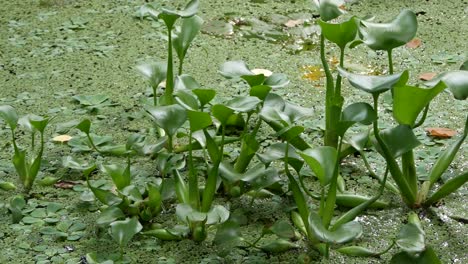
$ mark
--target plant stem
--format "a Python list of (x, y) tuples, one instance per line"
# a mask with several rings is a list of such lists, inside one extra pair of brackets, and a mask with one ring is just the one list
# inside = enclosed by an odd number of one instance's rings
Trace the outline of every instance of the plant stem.
[(418, 184), (417, 179), (416, 169), (414, 159), (414, 155), (413, 150), (410, 150), (402, 155), (401, 160), (402, 166), (402, 170), (403, 174), (407, 180), (408, 183), (410, 188), (411, 188), (414, 193), (417, 193)]
[(168, 50), (167, 67), (166, 84), (164, 96), (165, 99), (164, 102), (165, 105), (170, 105), (174, 103), (173, 93), (174, 85), (173, 63), (172, 39), (172, 32), (173, 24), (171, 25), (167, 25), (168, 35)]
[[(325, 203), (324, 212), (322, 219), (324, 225), (327, 230), (329, 226), (333, 215), (336, 199), (337, 187), (337, 181), (339, 173), (339, 166), (340, 162), (339, 155), (339, 151), (337, 151), (337, 155), (333, 174), (332, 179), (331, 178), (329, 189), (327, 193), (327, 197)], [(343, 138), (340, 137), (339, 140), (338, 149), (340, 149), (343, 141)]]
[(336, 148), (338, 140), (337, 134), (335, 130), (336, 127), (335, 124), (338, 121), (333, 119), (333, 105), (335, 96), (334, 91), (333, 77), (330, 71), (325, 55), (325, 38), (323, 34), (321, 34), (320, 39), (320, 57), (323, 68), (325, 73), (326, 81), (326, 88), (325, 111), (325, 127), (324, 146), (331, 146)]
[(392, 54), (392, 50), (391, 49), (387, 51), (388, 56), (389, 70), (389, 74), (393, 74), (394, 71), (393, 66)]
[(189, 174), (189, 178), (188, 182), (189, 186), (189, 196), (190, 204), (194, 209), (199, 210), (200, 206), (198, 180), (195, 168), (194, 167), (193, 158), (192, 147), (192, 130), (190, 130), (189, 135), (189, 145), (188, 158)]
[(424, 109), (424, 110), (423, 114), (421, 118), (413, 127), (414, 128), (412, 129), (417, 128), (422, 125), (425, 121), (428, 113), (429, 107), (429, 103)]
[[(413, 207), (416, 197), (416, 195), (410, 187), (398, 165), (397, 161), (393, 157), (388, 148), (380, 136), (379, 132), (378, 123), (378, 117), (373, 123), (374, 135), (383, 152), (383, 156), (386, 161), (387, 165), (392, 176), (400, 190), (401, 195), (404, 201), (408, 206)], [(373, 94), (374, 104), (373, 102), (375, 112), (378, 113), (378, 100), (379, 94)]]

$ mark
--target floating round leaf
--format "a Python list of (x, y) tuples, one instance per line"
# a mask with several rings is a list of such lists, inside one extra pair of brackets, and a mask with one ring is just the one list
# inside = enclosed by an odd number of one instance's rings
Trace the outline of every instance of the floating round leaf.
[(365, 44), (374, 50), (384, 50), (388, 51), (405, 44), (415, 37), (417, 29), (417, 21), (415, 13), (409, 10), (403, 10), (394, 20), (388, 23), (376, 23), (362, 20), (359, 29), (360, 33)]

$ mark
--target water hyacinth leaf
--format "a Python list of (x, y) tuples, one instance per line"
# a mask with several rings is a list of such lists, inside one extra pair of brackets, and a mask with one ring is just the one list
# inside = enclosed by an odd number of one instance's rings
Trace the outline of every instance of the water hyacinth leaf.
[(115, 206), (110, 206), (101, 212), (99, 217), (96, 221), (97, 224), (101, 226), (106, 226), (115, 221), (121, 219), (125, 218), (125, 215), (119, 207)]
[[(413, 131), (409, 126), (405, 125), (398, 125), (396, 127), (384, 130), (380, 132), (383, 141), (388, 148), (392, 157), (396, 158), (420, 145), (421, 143), (417, 138)], [(377, 142), (373, 142), (376, 146), (380, 152), (380, 147)]]
[(342, 0), (314, 0), (313, 2), (319, 12), (321, 20), (325, 21), (329, 21), (338, 17), (345, 12), (344, 11), (344, 10), (340, 8), (344, 5), (344, 1)]
[(246, 113), (255, 110), (260, 103), (260, 99), (254, 96), (238, 96), (230, 100), (225, 103), (225, 106), (235, 111), (240, 112)]
[(166, 79), (167, 71), (167, 66), (166, 62), (165, 62), (159, 61), (161, 62), (147, 63), (141, 64), (135, 67), (147, 80), (149, 80), (151, 86), (155, 89)]
[(72, 98), (80, 104), (84, 106), (93, 106), (101, 104), (110, 99), (109, 98), (109, 97), (103, 94), (98, 94), (100, 95), (80, 95), (72, 96)]
[(225, 222), (218, 227), (217, 232), (214, 239), (214, 244), (224, 246), (228, 245), (232, 247), (236, 246), (241, 240), (240, 226), (237, 222), (230, 220)]
[(271, 253), (279, 253), (287, 251), (291, 249), (299, 248), (299, 246), (294, 243), (289, 241), (285, 239), (279, 238), (267, 244), (261, 245), (260, 248), (263, 251)]
[(263, 84), (266, 78), (265, 77), (263, 74), (260, 74), (256, 75), (244, 75), (240, 77), (245, 80), (248, 84), (251, 87)]
[[(257, 156), (261, 162), (267, 165), (274, 161), (279, 160), (285, 160), (286, 143), (277, 143), (270, 146), (265, 149), (264, 153), (257, 154)], [(294, 148), (290, 146), (288, 150), (288, 163), (298, 172), (300, 171), (304, 163)]]
[(408, 223), (402, 227), (397, 237), (396, 244), (402, 249), (406, 252), (411, 253), (409, 254), (414, 254), (422, 252), (425, 248), (425, 243), (424, 232), (420, 227), (413, 223)]
[(309, 166), (315, 174), (319, 180), (322, 186), (329, 184), (333, 176), (336, 161), (337, 157), (337, 152), (335, 148), (327, 146), (322, 146), (312, 149), (306, 149), (305, 151), (299, 152), (299, 154)]
[(228, 61), (224, 63), (223, 64), (218, 71), (221, 75), (227, 78), (240, 78), (241, 76), (250, 75), (255, 75), (247, 66), (244, 61)]
[(325, 228), (319, 215), (313, 212), (311, 212), (309, 216), (309, 225), (310, 229), (317, 238), (322, 242), (338, 244), (345, 243), (353, 240), (359, 237), (362, 233), (362, 226), (357, 222), (352, 221), (345, 224), (340, 227), (334, 231), (330, 231)]
[(337, 131), (342, 138), (346, 132), (350, 127), (356, 123), (360, 123), (364, 125), (369, 125), (377, 119), (377, 114), (374, 110), (372, 106), (366, 103), (354, 103), (345, 108), (342, 112)]
[[(77, 129), (88, 135), (90, 133), (91, 121), (89, 119), (85, 119), (82, 121), (77, 125), (76, 126)], [(71, 142), (70, 140), (69, 142)]]
[(138, 218), (127, 218), (126, 220), (118, 221), (116, 221), (110, 224), (110, 234), (115, 241), (119, 243), (120, 248), (121, 248), (125, 247), (135, 234), (139, 233), (142, 229), (142, 226), (137, 219)]
[(205, 106), (207, 104), (215, 97), (216, 93), (216, 91), (211, 89), (193, 89), (192, 92), (193, 93), (196, 95), (200, 103), (201, 107)]
[(390, 75), (382, 76), (376, 76), (364, 75), (356, 74), (348, 72), (339, 66), (337, 69), (339, 73), (342, 77), (347, 78), (351, 85), (356, 88), (372, 94), (379, 94), (391, 89), (393, 85), (399, 81), (404, 72)]
[(75, 159), (74, 157), (70, 156), (66, 156), (62, 158), (62, 166), (66, 168), (82, 171), (89, 169), (93, 167), (95, 168), (95, 164), (89, 164), (86, 162), (82, 162)]
[(146, 189), (148, 194), (148, 198), (147, 205), (152, 211), (153, 212), (158, 212), (161, 207), (161, 205), (163, 197), (161, 194), (160, 189), (156, 186), (152, 184), (147, 184), (147, 188)]
[(223, 206), (219, 205), (215, 205), (208, 211), (207, 215), (207, 219), (206, 223), (207, 225), (220, 224), (226, 222), (229, 217), (229, 211)]
[(199, 102), (198, 100), (193, 93), (189, 90), (177, 90), (174, 94), (177, 103), (186, 109), (195, 111), (199, 109)]
[(212, 120), (210, 114), (205, 112), (191, 111), (187, 111), (187, 117), (189, 121), (190, 125), (190, 129), (192, 132), (203, 129), (211, 125), (212, 124)]
[(356, 257), (372, 257), (379, 256), (379, 252), (376, 252), (367, 248), (359, 246), (349, 246), (345, 247), (342, 247), (337, 249), (337, 251), (343, 254)]
[(273, 88), (269, 87), (271, 86), (263, 85), (252, 86), (249, 92), (250, 97), (251, 96), (254, 96), (258, 98), (263, 101), (271, 90)]
[(354, 135), (349, 139), (347, 140), (348, 144), (349, 144), (358, 151), (364, 151), (365, 147), (369, 144), (370, 137), (369, 136), (369, 132), (368, 130)]
[(161, 229), (154, 229), (142, 232), (143, 235), (146, 235), (158, 238), (159, 239), (165, 241), (174, 241), (183, 239), (183, 236), (179, 235), (180, 234), (175, 234), (169, 230), (160, 228)]
[(137, 187), (133, 185), (128, 185), (130, 186), (126, 186), (122, 191), (122, 195), (123, 193), (126, 197), (128, 199), (131, 201), (138, 202), (142, 201), (143, 199), (142, 195)]
[(125, 166), (121, 164), (113, 164), (109, 165), (103, 165), (102, 167), (102, 171), (110, 176), (118, 190), (122, 190), (129, 185), (130, 185), (131, 181), (130, 164), (129, 164)]
[(407, 71), (405, 71), (400, 80), (393, 88), (393, 116), (399, 124), (405, 124), (413, 127), (420, 113), (430, 102), (430, 101), (446, 88), (445, 84), (442, 82), (438, 82), (435, 86), (426, 89), (415, 86), (406, 85), (409, 76)]
[(8, 191), (15, 190), (16, 188), (16, 187), (12, 182), (8, 182), (2, 181), (4, 182), (0, 182), (0, 189), (4, 191)]
[(395, 19), (388, 23), (376, 23), (362, 20), (359, 29), (360, 33), (365, 44), (373, 50), (383, 50), (388, 51), (405, 44), (415, 37), (418, 25), (416, 15), (415, 13), (409, 10), (403, 10)]
[(166, 14), (173, 15), (178, 17), (182, 17), (184, 18), (193, 16), (198, 12), (199, 2), (198, 0), (191, 0), (185, 7), (183, 10), (174, 10), (165, 8), (161, 8), (163, 13), (159, 14)]
[(193, 77), (187, 74), (183, 74), (181, 75), (180, 75), (175, 78), (174, 89), (175, 91), (182, 90), (190, 90), (200, 88), (201, 86)]
[(355, 17), (351, 17), (348, 21), (343, 21), (345, 22), (334, 24), (336, 23), (329, 23), (319, 20), (319, 24), (322, 30), (322, 33), (326, 39), (338, 45), (340, 49), (344, 49), (347, 44), (355, 40), (358, 29), (358, 26)]
[(468, 181), (468, 172), (466, 172), (462, 174), (454, 177), (449, 180), (442, 185), (438, 191), (431, 195), (429, 199), (428, 198), (424, 205), (431, 205), (438, 202), (439, 201), (450, 194), (454, 192)]
[(423, 252), (418, 255), (411, 254), (407, 252), (401, 252), (394, 255), (390, 261), (390, 264), (440, 264), (442, 263), (437, 256), (435, 252), (431, 247), (427, 247)]
[(116, 195), (109, 191), (98, 188), (91, 186), (91, 185), (88, 180), (88, 187), (92, 192), (97, 199), (104, 204), (109, 206), (116, 205), (120, 204), (122, 201), (122, 199)]
[(15, 109), (12, 107), (8, 105), (1, 105), (0, 108), (0, 116), (9, 126), (11, 130), (15, 130), (18, 122), (18, 115)]
[(465, 100), (468, 96), (468, 70), (466, 69), (464, 70), (452, 71), (440, 74), (427, 83), (426, 81), (426, 85), (433, 86), (442, 80), (453, 95), (455, 99), (460, 100)]
[(267, 77), (263, 83), (263, 85), (265, 85), (269, 86), (274, 89), (282, 88), (288, 85), (290, 82), (287, 76), (288, 75), (286, 75), (282, 73), (273, 73), (273, 74)]
[[(340, 206), (351, 208), (353, 208), (365, 202), (367, 202), (373, 198), (355, 194), (337, 194), (336, 199), (336, 204)], [(368, 206), (368, 208), (383, 209), (388, 207), (390, 203), (383, 201), (377, 200)]]
[(272, 232), (277, 235), (277, 236), (282, 238), (291, 239), (295, 237), (295, 231), (294, 229), (288, 221), (284, 220), (280, 220), (276, 222), (268, 229)]
[(163, 129), (170, 137), (174, 136), (179, 128), (184, 124), (187, 119), (186, 110), (179, 105), (168, 105), (166, 106), (161, 106), (151, 107), (147, 108), (148, 113), (153, 117), (157, 125)]
[(468, 135), (468, 115), (465, 124), (464, 131), (462, 136), (460, 137), (441, 154), (432, 168), (429, 174), (429, 177), (431, 185), (434, 184), (447, 169), (455, 157)]
[(25, 208), (26, 204), (26, 202), (23, 196), (19, 195), (16, 195), (10, 199), (9, 206), (8, 208), (12, 215), (12, 222), (15, 223), (19, 223), (23, 217), (23, 213), (22, 212), (23, 208)]
[(194, 15), (193, 16), (182, 19), (181, 31), (177, 33), (173, 39), (173, 46), (176, 51), (179, 60), (183, 61), (186, 55), (188, 49), (195, 37), (199, 32), (203, 23), (203, 19), (198, 16)]
[(213, 115), (222, 125), (226, 125), (230, 117), (234, 112), (235, 111), (231, 109), (224, 105), (220, 104), (215, 104), (217, 105), (212, 106), (211, 110)]

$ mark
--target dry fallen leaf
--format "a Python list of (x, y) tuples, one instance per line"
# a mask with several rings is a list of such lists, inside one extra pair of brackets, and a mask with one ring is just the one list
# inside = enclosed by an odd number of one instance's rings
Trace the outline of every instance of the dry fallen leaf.
[(256, 75), (262, 74), (266, 77), (268, 77), (272, 75), (272, 72), (270, 70), (264, 69), (254, 69), (250, 71), (252, 72)]
[(315, 81), (319, 80), (324, 76), (324, 72), (321, 66), (313, 65), (305, 65), (307, 66), (303, 66), (302, 69), (304, 72), (302, 76), (302, 78), (306, 79), (310, 81)]
[(301, 19), (297, 19), (299, 20), (288, 20), (284, 25), (287, 27), (291, 27), (289, 28), (293, 27), (303, 24), (304, 21)]
[(458, 133), (454, 130), (447, 128), (435, 127), (431, 127), (425, 129), (428, 135), (431, 136), (441, 138), (450, 138), (457, 134)]
[(61, 135), (54, 137), (52, 140), (55, 142), (61, 143), (65, 143), (72, 139), (72, 137), (68, 135)]
[(414, 49), (420, 47), (422, 43), (421, 39), (417, 38), (415, 38), (413, 39), (406, 44), (406, 47)]
[(419, 75), (419, 79), (424, 81), (428, 81), (434, 78), (437, 74), (438, 73), (432, 72), (426, 72), (428, 73), (423, 73)]

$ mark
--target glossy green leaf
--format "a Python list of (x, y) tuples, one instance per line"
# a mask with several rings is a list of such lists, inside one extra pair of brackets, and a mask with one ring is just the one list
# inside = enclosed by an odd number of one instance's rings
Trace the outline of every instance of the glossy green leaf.
[(248, 75), (255, 75), (247, 66), (244, 61), (230, 61), (223, 63), (223, 64), (218, 71), (222, 75), (227, 78), (240, 78), (241, 76)]
[(15, 109), (12, 107), (8, 105), (1, 105), (0, 108), (0, 117), (9, 125), (12, 130), (15, 130), (18, 122), (18, 115)]
[(98, 219), (96, 221), (97, 224), (101, 226), (106, 226), (115, 221), (120, 219), (124, 219), (125, 215), (119, 207), (115, 206), (110, 206), (101, 212)]
[(409, 77), (407, 71), (405, 71), (400, 80), (393, 88), (393, 116), (399, 124), (409, 125), (410, 127), (414, 126), (417, 119), (422, 110), (441, 92), (446, 88), (445, 84), (443, 82), (439, 82), (434, 86), (427, 89), (414, 86), (410, 86), (406, 84)]
[(431, 86), (435, 85), (442, 80), (453, 95), (455, 99), (461, 100), (465, 100), (468, 96), (468, 70), (466, 69), (464, 70), (452, 71), (440, 74), (427, 83), (426, 81), (426, 85)]
[(102, 167), (102, 171), (110, 176), (118, 190), (122, 190), (129, 185), (130, 185), (131, 181), (130, 164), (125, 165), (121, 164), (112, 164), (110, 165), (103, 165)]
[(184, 90), (188, 90), (197, 89), (201, 87), (201, 86), (191, 75), (185, 74), (181, 74), (183, 75), (176, 76), (174, 85), (174, 89), (175, 91)]
[(235, 111), (231, 109), (224, 105), (220, 104), (215, 104), (217, 105), (212, 106), (211, 110), (212, 114), (222, 125), (226, 125), (230, 117), (234, 112)]
[(88, 134), (90, 133), (91, 121), (89, 119), (85, 119), (82, 121), (77, 125), (76, 124), (76, 128), (83, 132), (83, 133)]
[(212, 124), (212, 120), (210, 114), (205, 112), (191, 111), (187, 111), (187, 117), (189, 121), (190, 125), (190, 129), (192, 132), (203, 129), (211, 125)]
[(8, 191), (15, 190), (16, 188), (16, 186), (11, 182), (7, 182), (4, 181), (0, 182), (0, 189), (4, 191)]
[(390, 264), (440, 264), (442, 263), (437, 256), (435, 252), (431, 247), (427, 247), (423, 252), (418, 255), (408, 254), (410, 253), (405, 252), (401, 252), (394, 255), (390, 261)]
[(182, 107), (178, 105), (169, 105), (165, 106), (148, 107), (147, 109), (148, 113), (152, 116), (158, 126), (162, 128), (170, 137), (174, 136), (179, 128), (184, 124), (187, 119), (186, 110)]
[(422, 252), (425, 248), (425, 242), (424, 233), (419, 226), (413, 223), (408, 223), (402, 227), (397, 237), (396, 244), (402, 249), (406, 252), (413, 254)]
[(418, 25), (416, 16), (414, 12), (409, 10), (402, 10), (398, 16), (388, 23), (376, 23), (362, 20), (359, 29), (365, 44), (374, 50), (384, 50), (388, 51), (405, 44), (415, 37)]
[(216, 93), (216, 91), (211, 89), (193, 89), (192, 92), (193, 93), (196, 95), (202, 107), (206, 105), (208, 103), (215, 97)]
[(325, 228), (319, 215), (313, 212), (311, 212), (309, 216), (309, 225), (311, 230), (315, 237), (316, 237), (322, 242), (339, 244), (348, 242), (360, 237), (362, 233), (362, 229), (361, 225), (357, 222), (352, 221), (345, 224), (340, 227), (334, 231), (330, 231)]
[(225, 103), (225, 106), (235, 111), (240, 112), (246, 113), (255, 110), (260, 103), (261, 103), (260, 99), (254, 96), (237, 96), (230, 100)]
[(278, 95), (273, 93), (269, 93), (265, 99), (264, 106), (261, 110), (260, 114), (261, 118), (271, 125), (271, 122), (279, 122), (284, 125), (289, 125), (293, 124), (298, 121), (313, 114), (313, 110), (311, 108), (307, 108), (287, 102)]
[(26, 201), (22, 195), (16, 195), (11, 198), (9, 202), (9, 206), (8, 208), (12, 215), (12, 222), (15, 223), (19, 223), (23, 217), (22, 209), (26, 206)]
[[(353, 208), (363, 203), (368, 201), (372, 198), (356, 194), (337, 194), (336, 200), (336, 204), (340, 206), (346, 207)], [(368, 208), (372, 208), (381, 209), (388, 208), (389, 204), (388, 202), (377, 200), (368, 206)]]
[(250, 96), (254, 96), (258, 98), (263, 101), (271, 90), (272, 89), (270, 86), (264, 85), (259, 85), (251, 87), (250, 92), (249, 91)]
[[(391, 155), (395, 158), (400, 156), (405, 153), (415, 148), (421, 144), (421, 143), (417, 138), (413, 131), (409, 126), (405, 125), (398, 125), (396, 127), (384, 130), (380, 132), (382, 139), (389, 150)], [(378, 149), (381, 148), (377, 145)]]
[(454, 192), (468, 181), (468, 172), (466, 172), (452, 178), (446, 182), (440, 187), (438, 191), (431, 195), (429, 199), (424, 203), (427, 205), (431, 205), (439, 201), (450, 194)]
[(277, 235), (277, 236), (282, 238), (291, 239), (295, 237), (295, 231), (294, 229), (288, 221), (284, 220), (280, 220), (276, 222), (268, 229), (273, 233)]
[(240, 228), (239, 224), (231, 220), (229, 220), (222, 224), (218, 227), (217, 232), (214, 239), (214, 243), (217, 245), (221, 245), (224, 246), (228, 244), (230, 244), (230, 246), (236, 246), (238, 242), (242, 241), (241, 240), (241, 237)]
[(325, 21), (329, 21), (338, 17), (345, 12), (340, 7), (345, 4), (343, 0), (314, 0), (313, 2), (319, 12), (321, 20)]
[[(258, 154), (257, 155), (261, 162), (265, 164), (269, 164), (274, 161), (279, 160), (285, 160), (286, 143), (277, 143), (270, 146), (265, 149), (264, 153)], [(290, 146), (288, 150), (288, 161), (291, 166), (298, 172), (300, 171), (304, 163), (294, 148)]]
[(122, 201), (122, 199), (116, 195), (109, 191), (94, 187), (88, 182), (88, 188), (92, 191), (94, 195), (98, 200), (104, 204), (109, 206), (116, 205), (120, 204)]
[(269, 76), (264, 80), (263, 85), (269, 86), (270, 87), (274, 89), (282, 88), (288, 85), (290, 82), (287, 76), (287, 75), (280, 73), (273, 73), (273, 74)]
[(286, 127), (285, 127), (276, 133), (276, 136), (281, 138), (288, 142), (290, 142), (294, 140), (294, 138), (298, 137), (304, 130), (304, 127), (300, 126), (288, 126)]
[(338, 45), (342, 49), (344, 49), (346, 45), (355, 40), (358, 29), (358, 26), (355, 17), (351, 17), (348, 21), (343, 21), (345, 22), (334, 24), (336, 23), (329, 23), (319, 20), (319, 24), (322, 30), (322, 33), (326, 39)]
[(462, 136), (458, 138), (455, 142), (442, 152), (442, 153), (438, 158), (436, 162), (433, 166), (429, 174), (429, 177), (431, 185), (435, 183), (445, 171), (446, 171), (460, 149), (464, 141), (468, 135), (468, 115), (465, 122), (464, 132)]
[(263, 251), (271, 253), (279, 253), (287, 251), (291, 249), (299, 248), (299, 246), (294, 243), (289, 241), (285, 239), (280, 238), (275, 240), (274, 241), (264, 245), (261, 245), (260, 248)]
[(167, 72), (167, 66), (166, 62), (161, 61), (159, 62), (139, 64), (136, 68), (147, 80), (149, 80), (150, 84), (154, 89), (158, 87), (166, 78)]
[(173, 46), (176, 51), (178, 58), (182, 61), (185, 57), (188, 49), (190, 45), (196, 36), (199, 32), (203, 23), (203, 19), (198, 16), (194, 15), (187, 18), (182, 19), (181, 31), (177, 33), (173, 39)]
[(337, 132), (342, 138), (346, 132), (350, 127), (356, 123), (360, 123), (364, 125), (369, 125), (377, 119), (377, 114), (374, 110), (372, 106), (366, 103), (355, 103), (346, 107), (343, 111), (339, 122)]
[(337, 249), (337, 251), (343, 254), (356, 257), (374, 257), (379, 255), (379, 253), (364, 247), (358, 246), (348, 246), (346, 247), (342, 247)]
[(337, 152), (335, 148), (327, 146), (321, 146), (316, 148), (310, 149), (306, 149), (305, 151), (299, 152), (299, 154), (313, 171), (319, 180), (322, 186), (329, 184), (333, 176), (335, 165), (337, 157)]
[(379, 94), (391, 89), (393, 85), (399, 81), (404, 72), (391, 75), (381, 76), (376, 76), (355, 74), (345, 71), (343, 68), (339, 67), (337, 69), (339, 73), (342, 77), (347, 78), (351, 85), (356, 88), (372, 94)]
[(240, 77), (245, 80), (248, 84), (251, 87), (261, 85), (263, 84), (266, 78), (263, 74), (259, 74), (255, 75), (244, 75)]
[(128, 218), (125, 220), (112, 222), (110, 225), (110, 234), (114, 240), (115, 241), (119, 244), (120, 248), (124, 248), (133, 237), (135, 235), (141, 231), (142, 230), (142, 226), (137, 219), (138, 218)]
[(189, 90), (177, 90), (174, 94), (177, 103), (186, 109), (195, 111), (199, 109), (199, 102), (195, 95)]
[(175, 10), (164, 8), (162, 8), (162, 12), (167, 14), (174, 15), (178, 17), (184, 17), (182, 18), (190, 17), (194, 15), (198, 12), (199, 2), (198, 0), (191, 0), (185, 7), (184, 9), (180, 10)]

